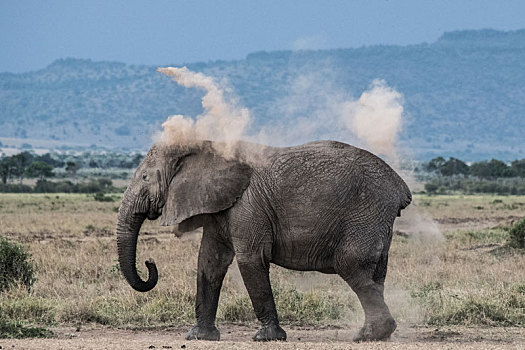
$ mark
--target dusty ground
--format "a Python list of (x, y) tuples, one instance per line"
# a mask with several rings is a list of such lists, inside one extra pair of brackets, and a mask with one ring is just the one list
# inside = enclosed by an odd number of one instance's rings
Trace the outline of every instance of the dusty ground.
[(78, 331), (74, 328), (60, 328), (54, 330), (56, 337), (51, 339), (0, 340), (1, 349), (142, 349), (307, 349), (525, 349), (525, 330), (520, 328), (446, 327), (439, 328), (415, 327), (400, 325), (389, 342), (353, 343), (352, 337), (357, 328), (333, 328), (287, 327), (288, 342), (255, 343), (250, 340), (257, 328), (256, 324), (252, 326), (221, 325), (222, 340), (218, 342), (192, 341), (183, 340), (186, 329), (175, 328), (151, 331), (118, 330), (103, 328), (86, 328)]

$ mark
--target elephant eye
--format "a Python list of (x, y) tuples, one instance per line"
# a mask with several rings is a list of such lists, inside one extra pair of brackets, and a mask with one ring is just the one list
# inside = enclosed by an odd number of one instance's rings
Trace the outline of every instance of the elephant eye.
[(144, 172), (143, 174), (142, 172), (142, 179), (146, 181), (148, 180), (148, 174)]

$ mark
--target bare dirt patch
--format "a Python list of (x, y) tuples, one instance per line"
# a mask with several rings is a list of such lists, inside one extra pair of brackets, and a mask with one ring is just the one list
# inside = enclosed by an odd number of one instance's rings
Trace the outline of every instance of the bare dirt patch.
[(287, 327), (288, 342), (254, 343), (251, 338), (258, 326), (223, 325), (220, 327), (222, 340), (218, 342), (192, 341), (183, 340), (187, 328), (169, 328), (158, 330), (125, 330), (94, 327), (78, 330), (73, 327), (54, 329), (56, 338), (46, 339), (0, 340), (0, 344), (3, 349), (165, 349), (326, 349), (523, 349), (525, 345), (525, 332), (522, 328), (466, 327), (446, 327), (442, 328), (414, 327), (400, 325), (389, 342), (353, 343), (352, 338), (358, 326), (346, 328), (334, 327)]

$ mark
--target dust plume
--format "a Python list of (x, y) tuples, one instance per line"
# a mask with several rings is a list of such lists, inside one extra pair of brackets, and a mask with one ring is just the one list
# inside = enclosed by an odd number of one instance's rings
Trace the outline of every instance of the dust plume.
[(374, 80), (366, 90), (365, 88), (359, 98), (355, 98), (333, 83), (332, 78), (337, 75), (329, 70), (320, 69), (315, 71), (299, 75), (289, 83), (288, 95), (284, 96), (277, 100), (271, 113), (284, 116), (281, 120), (265, 126), (255, 135), (251, 135), (250, 139), (256, 142), (281, 146), (286, 146), (321, 139), (329, 139), (341, 141), (364, 148), (376, 154), (384, 156), (397, 168), (400, 156), (397, 147), (398, 136), (401, 131), (404, 113), (403, 102), (403, 95), (390, 86), (383, 80)]
[(326, 72), (322, 71), (299, 76), (291, 83), (290, 94), (276, 103), (275, 113), (285, 116), (280, 121), (263, 127), (258, 131), (249, 135), (248, 128), (251, 118), (249, 110), (239, 105), (235, 98), (225, 98), (225, 90), (212, 78), (201, 73), (192, 72), (185, 67), (179, 68), (158, 68), (158, 71), (171, 77), (181, 86), (202, 89), (206, 92), (202, 100), (203, 113), (195, 118), (181, 115), (173, 115), (162, 124), (163, 132), (158, 136), (159, 140), (168, 144), (197, 142), (206, 139), (231, 143), (245, 138), (259, 143), (283, 146), (307, 142), (317, 139), (333, 139), (360, 145), (373, 152), (393, 158), (398, 157), (395, 145), (401, 126), (403, 111), (403, 95), (390, 87), (382, 80), (374, 80), (368, 89), (357, 99), (348, 96), (325, 79)]
[(158, 140), (167, 144), (189, 144), (205, 140), (223, 141), (220, 145), (220, 152), (227, 157), (232, 156), (235, 144), (243, 136), (250, 121), (250, 114), (248, 109), (239, 106), (233, 97), (226, 99), (225, 90), (219, 86), (214, 79), (201, 73), (192, 72), (185, 67), (180, 68), (169, 67), (165, 68), (160, 68), (156, 70), (171, 77), (180, 85), (189, 88), (197, 88), (204, 89), (206, 93), (202, 99), (203, 113), (194, 119), (183, 115), (174, 115), (170, 117), (162, 124), (163, 132), (157, 136)]
[(276, 146), (287, 146), (300, 144), (315, 140), (330, 139), (345, 141), (343, 129), (338, 111), (341, 103), (344, 99), (343, 91), (334, 87), (331, 70), (316, 69), (307, 73), (303, 73), (292, 79), (287, 83), (286, 92), (274, 101), (270, 107), (268, 114), (278, 116), (280, 118), (263, 126), (255, 133), (249, 136), (250, 140), (258, 143)]
[(397, 160), (398, 154), (396, 147), (396, 143), (398, 135), (401, 130), (401, 124), (403, 112), (403, 95), (387, 85), (384, 80), (374, 80), (367, 91), (363, 92), (359, 99), (352, 101), (343, 102), (340, 107), (342, 120), (347, 129), (351, 131), (358, 139), (364, 141), (365, 145), (372, 153), (385, 155), (393, 160)]

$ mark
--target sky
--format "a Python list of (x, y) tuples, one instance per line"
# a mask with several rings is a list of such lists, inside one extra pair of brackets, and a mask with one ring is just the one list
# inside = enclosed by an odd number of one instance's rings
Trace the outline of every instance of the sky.
[(201, 61), (243, 59), (247, 54), (258, 51), (347, 48), (381, 44), (405, 45), (436, 41), (445, 31), (489, 28), (501, 30), (525, 29), (525, 1), (521, 0), (410, 0), (326, 0), (322, 1), (268, 0), (263, 1), (241, 0), (212, 0), (208, 1), (170, 0), (143, 1), (135, 0), (0, 0), (0, 72), (25, 72), (44, 68), (55, 60), (68, 57), (151, 65), (181, 64)]

